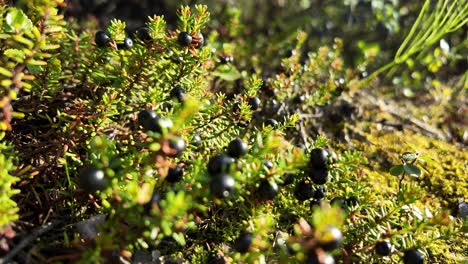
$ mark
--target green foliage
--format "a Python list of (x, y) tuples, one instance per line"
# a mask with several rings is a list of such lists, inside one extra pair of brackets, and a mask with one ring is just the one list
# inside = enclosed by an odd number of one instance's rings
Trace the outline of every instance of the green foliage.
[[(149, 17), (146, 23), (151, 39), (137, 40), (131, 49), (118, 48), (126, 36), (127, 24), (114, 18), (105, 30), (112, 40), (108, 46), (100, 48), (92, 41), (96, 28), (76, 29), (72, 21), (67, 26), (57, 8), (61, 1), (24, 1), (26, 12), (14, 7), (2, 8), (0, 41), (3, 55), (0, 60), (2, 127), (6, 132), (1, 144), (0, 164), (1, 216), (0, 226), (17, 219), (12, 186), (18, 179), (11, 174), (15, 167), (11, 158), (14, 154), (2, 144), (8, 140), (19, 153), (18, 158), (42, 180), (28, 179), (27, 185), (40, 184), (41, 193), (36, 199), (52, 199), (52, 218), (66, 216), (67, 226), (57, 235), (44, 238), (38, 242), (37, 253), (47, 255), (49, 245), (60, 245), (75, 252), (70, 256), (61, 256), (63, 261), (90, 263), (116, 262), (115, 255), (127, 261), (139, 251), (158, 254), (166, 258), (180, 258), (191, 263), (205, 263), (214, 256), (232, 262), (304, 262), (313, 255), (334, 255), (346, 262), (362, 262), (399, 261), (398, 251), (382, 259), (372, 252), (377, 241), (388, 239), (400, 251), (413, 247), (421, 248), (427, 258), (440, 259), (434, 241), (455, 239), (460, 242), (466, 232), (466, 223), (433, 206), (424, 197), (424, 189), (414, 181), (401, 184), (399, 189), (383, 193), (374, 191), (371, 177), (363, 172), (369, 162), (360, 151), (342, 148), (322, 135), (301, 134), (304, 147), (299, 149), (297, 140), (287, 140), (294, 133), (304, 133), (305, 125), (320, 122), (308, 117), (314, 109), (328, 104), (343, 92), (357, 87), (359, 82), (352, 70), (347, 69), (342, 57), (344, 42), (339, 39), (303, 56), (312, 35), (299, 30), (290, 33), (283, 44), (294, 47), (288, 56), (276, 56), (282, 66), (275, 75), (262, 67), (263, 59), (251, 54), (256, 47), (245, 49), (239, 10), (230, 8), (227, 13), (229, 24), (224, 35), (216, 32), (206, 35), (207, 46), (201, 47), (195, 42), (185, 47), (177, 42), (179, 32), (188, 32), (193, 38), (208, 29), (210, 14), (206, 5), (179, 7), (177, 30), (171, 32), (162, 16)], [(223, 173), (229, 174), (235, 183), (234, 189), (225, 200), (213, 195), (212, 183), (219, 175), (211, 175), (207, 168), (209, 159), (223, 152), (233, 138), (240, 138), (248, 144), (248, 154), (234, 161)], [(341, 148), (335, 161), (327, 160), (327, 195), (320, 201), (297, 199), (296, 186), (305, 181), (316, 192), (319, 188), (310, 173), (320, 169), (311, 166), (309, 154), (313, 148)], [(102, 190), (91, 193), (79, 184), (80, 171), (89, 165), (102, 170), (107, 184)], [(413, 152), (401, 154), (401, 164), (389, 169), (392, 175), (425, 177), (414, 163), (420, 159)], [(67, 227), (99, 214), (106, 219), (96, 227), (98, 233), (88, 237), (78, 230)], [(260, 195), (260, 184), (264, 179), (282, 186), (273, 200), (265, 201)], [(236, 252), (234, 244), (237, 237), (245, 230), (253, 235), (248, 253)], [(320, 243), (331, 240), (330, 227), (340, 229), (343, 236), (336, 244), (339, 249), (325, 253)], [(152, 119), (160, 129), (142, 129), (144, 122), (139, 112), (152, 109), (158, 116)], [(177, 166), (183, 169), (183, 178), (177, 182), (168, 182), (169, 171)], [(254, 110), (248, 102), (255, 95), (262, 99), (261, 110)], [(176, 100), (171, 94), (175, 87), (185, 91), (184, 100)], [(331, 199), (340, 197), (349, 202), (341, 206), (330, 205)], [(274, 55), (280, 47), (273, 45), (261, 46)], [(223, 56), (235, 56), (240, 62), (222, 60)], [(265, 121), (272, 117), (279, 125), (267, 125)], [(363, 44), (362, 48), (375, 53), (375, 47)], [(300, 103), (293, 103), (299, 94), (305, 97)], [(285, 177), (292, 174), (292, 183), (288, 185)], [(29, 207), (26, 201), (18, 206)], [(202, 141), (193, 140), (198, 135)]]
[(0, 209), (0, 229), (18, 219), (18, 209), (16, 203), (12, 198), (15, 194), (19, 193), (19, 190), (13, 189), (13, 185), (20, 179), (12, 175), (12, 172), (16, 169), (13, 163), (12, 157), (13, 155), (11, 148), (0, 142)]

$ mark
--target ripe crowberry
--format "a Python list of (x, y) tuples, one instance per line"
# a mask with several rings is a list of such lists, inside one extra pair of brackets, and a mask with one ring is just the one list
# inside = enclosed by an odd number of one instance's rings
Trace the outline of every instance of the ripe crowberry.
[(181, 103), (185, 101), (185, 91), (182, 87), (178, 86), (176, 86), (171, 90), (170, 95), (173, 98), (175, 98)]
[(189, 33), (185, 32), (181, 32), (178, 36), (178, 42), (183, 46), (189, 46), (192, 42), (192, 37)]
[(260, 199), (267, 200), (272, 200), (278, 193), (278, 186), (275, 182), (264, 179), (260, 184), (258, 190), (258, 194), (260, 198)]
[(321, 201), (316, 199), (314, 199), (310, 201), (310, 209), (312, 210), (317, 207), (320, 207), (321, 205)]
[(264, 166), (268, 171), (273, 169), (274, 165), (272, 161), (270, 160), (265, 160), (264, 162)]
[(403, 260), (404, 264), (423, 264), (424, 262), (424, 256), (419, 250), (412, 248), (413, 249), (409, 249), (404, 252)]
[(120, 49), (131, 49), (133, 46), (133, 40), (131, 38), (127, 37), (124, 37), (126, 38), (122, 41), (124, 42), (119, 44), (116, 46)]
[(208, 171), (211, 176), (215, 176), (221, 173), (224, 173), (229, 171), (229, 167), (234, 163), (234, 159), (226, 155), (222, 154), (218, 154), (210, 158), (210, 159), (208, 163)]
[(309, 171), (309, 176), (314, 183), (317, 184), (322, 185), (328, 182), (328, 170), (325, 168), (311, 168)]
[(233, 248), (237, 251), (241, 253), (245, 253), (248, 252), (252, 243), (253, 237), (251, 233), (247, 232), (242, 232), (239, 237), (235, 240)]
[(103, 31), (97, 31), (95, 35), (95, 42), (98, 47), (104, 47), (108, 45), (110, 43), (111, 39), (108, 33)]
[(183, 175), (183, 168), (178, 165), (173, 168), (169, 168), (168, 173), (165, 179), (167, 181), (171, 183), (175, 183), (180, 181), (182, 179)]
[(142, 110), (138, 115), (138, 121), (143, 128), (148, 131), (161, 132), (162, 130), (160, 126), (158, 121), (160, 118), (160, 116), (156, 114), (153, 110)]
[(152, 40), (151, 33), (150, 29), (146, 27), (142, 27), (137, 30), (137, 35), (138, 39), (139, 39), (144, 42), (147, 42)]
[(392, 245), (387, 241), (378, 241), (375, 246), (375, 250), (376, 254), (380, 255), (381, 256), (387, 256), (391, 253), (392, 249)]
[(200, 135), (196, 134), (194, 136), (193, 134), (192, 140), (192, 144), (197, 147), (199, 147), (200, 146), (202, 142), (201, 143), (201, 139)]
[(226, 173), (215, 176), (211, 180), (210, 189), (212, 194), (216, 197), (219, 198), (225, 198), (229, 197), (234, 190), (235, 184), (235, 182), (231, 175), (230, 175)]
[(182, 154), (186, 147), (186, 144), (184, 140), (180, 137), (176, 136), (177, 137), (170, 138), (169, 141), (169, 146), (173, 151), (173, 153), (168, 155), (169, 156), (174, 157), (178, 157)]
[(328, 164), (328, 158), (329, 154), (328, 153), (325, 149), (320, 148), (316, 148), (312, 150), (310, 154), (310, 159), (309, 161), (312, 168), (319, 169), (326, 169)]
[(326, 193), (326, 189), (322, 186), (317, 186), (315, 190), (313, 198), (319, 200), (325, 197)]
[(300, 201), (304, 201), (312, 198), (314, 193), (312, 187), (312, 186), (308, 180), (303, 180), (299, 182), (296, 185), (294, 192), (295, 197)]
[(89, 166), (91, 167), (86, 167), (81, 170), (79, 174), (79, 179), (78, 177), (80, 187), (87, 192), (92, 193), (100, 190), (104, 190), (107, 186), (108, 184), (108, 180), (106, 179), (104, 171), (93, 166)]
[(257, 97), (252, 97), (248, 99), (248, 103), (253, 111), (258, 110), (260, 106), (261, 102), (259, 98)]
[(322, 249), (326, 251), (331, 251), (336, 249), (340, 246), (342, 239), (342, 234), (340, 230), (336, 227), (331, 225), (327, 225), (324, 230), (322, 230), (318, 239), (319, 244)]
[(230, 142), (227, 148), (227, 152), (229, 156), (234, 158), (238, 158), (245, 155), (248, 151), (248, 145), (242, 140), (238, 138), (236, 138)]

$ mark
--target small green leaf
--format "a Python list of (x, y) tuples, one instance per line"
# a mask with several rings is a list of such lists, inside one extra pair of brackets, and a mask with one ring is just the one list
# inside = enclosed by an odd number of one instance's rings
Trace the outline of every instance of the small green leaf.
[(22, 63), (24, 61), (25, 57), (25, 55), (23, 51), (16, 49), (8, 49), (4, 51), (4, 55), (7, 57), (12, 59), (18, 63)]
[(404, 165), (403, 165), (405, 173), (413, 177), (419, 177), (421, 175), (421, 171), (417, 166), (410, 164), (406, 164)]
[(403, 165), (397, 165), (390, 168), (390, 174), (392, 174), (394, 176), (398, 176), (402, 174), (404, 170), (404, 169)]
[(31, 21), (21, 9), (14, 8), (10, 8), (5, 18), (6, 23), (4, 27), (5, 31), (11, 31), (15, 30), (22, 31), (26, 31), (31, 30), (32, 26), (33, 26)]

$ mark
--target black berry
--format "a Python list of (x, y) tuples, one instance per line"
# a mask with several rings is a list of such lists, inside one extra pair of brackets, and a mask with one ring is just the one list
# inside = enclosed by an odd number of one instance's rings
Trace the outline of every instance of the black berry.
[(390, 242), (386, 241), (378, 241), (375, 246), (375, 250), (376, 254), (377, 254), (381, 256), (387, 256), (391, 253), (392, 249)]
[(248, 232), (243, 232), (245, 233), (240, 234), (240, 236), (235, 240), (233, 248), (237, 251), (241, 253), (245, 253), (248, 252), (252, 243), (253, 238), (252, 234)]
[(184, 100), (185, 102), (185, 91), (182, 87), (178, 86), (176, 86), (171, 90), (170, 95), (172, 98), (176, 98), (181, 104)]
[(137, 36), (141, 41), (146, 42), (150, 41), (152, 40), (151, 33), (150, 29), (146, 27), (142, 27), (137, 30)]
[(178, 157), (182, 154), (186, 147), (186, 144), (184, 140), (180, 137), (176, 136), (177, 137), (170, 138), (169, 141), (169, 146), (173, 152), (173, 153), (169, 155), (167, 156)]
[(161, 133), (162, 131), (162, 127), (161, 127), (159, 122), (160, 118), (160, 116), (156, 114), (153, 110), (142, 110), (138, 115), (138, 121), (143, 128), (148, 131), (151, 131)]
[(216, 176), (211, 179), (210, 189), (212, 194), (213, 195), (218, 198), (225, 198), (229, 197), (234, 190), (235, 182), (231, 175), (225, 173)]
[(346, 199), (346, 204), (349, 206), (354, 206), (358, 205), (359, 201), (359, 198), (356, 196), (350, 196), (350, 197)]
[(133, 40), (131, 38), (127, 37), (126, 37), (123, 42), (123, 43), (117, 45), (118, 48), (121, 49), (131, 49), (133, 46)]
[(272, 170), (274, 166), (273, 162), (270, 160), (265, 160), (264, 163), (265, 168), (268, 170)]
[(234, 163), (234, 159), (226, 155), (222, 154), (218, 154), (210, 158), (210, 159), (208, 163), (208, 171), (211, 176), (215, 176), (221, 173), (224, 173), (229, 171), (229, 167)]
[(259, 109), (261, 102), (259, 98), (257, 97), (252, 97), (248, 99), (248, 102), (252, 110), (254, 110), (254, 111)]
[(171, 183), (175, 183), (180, 181), (181, 179), (182, 181), (183, 173), (183, 168), (178, 165), (173, 168), (169, 168), (167, 176), (165, 179), (167, 181)]
[(178, 42), (183, 46), (189, 46), (192, 42), (192, 37), (189, 33), (185, 32), (181, 32), (178, 36)]
[(346, 200), (344, 198), (340, 197), (336, 197), (334, 198), (330, 201), (330, 205), (335, 206), (337, 206), (343, 208), (343, 209), (346, 208)]
[(295, 197), (300, 201), (304, 201), (312, 198), (314, 193), (313, 190), (311, 183), (307, 180), (303, 180), (299, 182), (296, 185), (294, 192)]
[(423, 264), (424, 262), (424, 256), (419, 250), (412, 248), (413, 249), (409, 249), (404, 252), (403, 260), (404, 264)]
[(322, 186), (317, 186), (315, 190), (313, 198), (319, 200), (325, 197), (326, 193), (326, 189)]
[(278, 186), (275, 182), (264, 179), (260, 184), (258, 190), (258, 194), (261, 199), (266, 200), (272, 200), (278, 193)]
[(110, 44), (111, 39), (108, 33), (103, 31), (97, 31), (95, 35), (95, 42), (98, 47), (103, 47), (108, 46), (109, 42)]
[(329, 154), (328, 153), (325, 149), (320, 148), (316, 148), (312, 150), (310, 154), (310, 166), (311, 164), (312, 168), (319, 169), (326, 169), (328, 164), (328, 158)]
[(238, 138), (236, 138), (230, 142), (227, 148), (227, 152), (229, 156), (234, 158), (238, 158), (245, 155), (248, 151), (248, 145), (242, 140)]
[(318, 238), (319, 245), (323, 250), (327, 251), (331, 251), (336, 249), (340, 246), (342, 239), (342, 234), (340, 230), (336, 227), (331, 225), (329, 225), (325, 227), (325, 228), (321, 233), (319, 239)]
[(192, 137), (192, 144), (197, 147), (199, 147), (200, 146), (202, 142), (201, 143), (201, 139), (200, 135), (196, 134)]
[(79, 174), (79, 186), (85, 191), (91, 193), (101, 190), (103, 190), (107, 187), (108, 183), (108, 180), (106, 179), (104, 171), (93, 166), (89, 166), (91, 167), (86, 167), (81, 170)]
[(314, 169), (316, 168), (311, 168), (309, 171), (309, 176), (314, 183), (317, 184), (322, 185), (328, 182), (328, 170), (324, 168), (320, 168)]

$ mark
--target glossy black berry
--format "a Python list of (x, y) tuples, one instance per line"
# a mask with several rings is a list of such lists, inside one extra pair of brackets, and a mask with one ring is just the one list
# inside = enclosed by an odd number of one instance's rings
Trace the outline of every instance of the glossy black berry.
[(311, 183), (307, 180), (303, 180), (299, 182), (296, 185), (294, 192), (295, 197), (300, 201), (304, 201), (312, 198), (314, 193)]
[(231, 56), (226, 55), (222, 55), (218, 58), (220, 58), (220, 62), (223, 64), (232, 63), (233, 61), (233, 57)]
[(184, 140), (180, 137), (176, 136), (177, 137), (170, 138), (169, 141), (169, 146), (171, 149), (173, 153), (167, 156), (178, 157), (182, 154), (186, 147), (186, 144)]
[(273, 162), (270, 160), (265, 160), (264, 163), (264, 167), (268, 170), (272, 170), (274, 166)]
[(293, 103), (297, 104), (301, 104), (304, 103), (305, 99), (306, 99), (304, 95), (296, 95), (293, 99)]
[(185, 101), (185, 97), (186, 93), (184, 89), (178, 85), (171, 90), (170, 95), (173, 98), (175, 98), (181, 103)]
[(251, 233), (247, 232), (244, 232), (240, 234), (240, 235), (234, 242), (233, 248), (237, 251), (241, 253), (245, 253), (249, 251), (251, 244), (252, 244), (253, 236)]
[(318, 256), (313, 249), (308, 254), (306, 260), (305, 259), (305, 264), (335, 264), (335, 260), (334, 260), (333, 256), (326, 254), (321, 254), (321, 258), (320, 260)]
[(236, 138), (230, 142), (227, 148), (227, 152), (230, 157), (234, 158), (238, 158), (245, 155), (248, 151), (248, 147), (247, 143), (242, 140), (238, 138)]
[(330, 205), (336, 207), (346, 208), (346, 200), (344, 198), (340, 197), (336, 197), (334, 198), (330, 201)]
[(252, 97), (248, 99), (248, 103), (252, 110), (254, 110), (254, 111), (259, 109), (261, 102), (259, 98), (257, 97)]
[(138, 39), (139, 39), (144, 42), (147, 42), (152, 40), (151, 33), (150, 29), (146, 27), (142, 27), (137, 30), (137, 35)]
[(152, 131), (160, 133), (162, 132), (162, 128), (159, 123), (160, 116), (156, 114), (153, 110), (142, 110), (138, 115), (138, 121), (143, 128), (147, 131)]
[(274, 128), (276, 128), (278, 126), (278, 122), (274, 119), (270, 118), (271, 119), (267, 119), (264, 121), (264, 125), (266, 126), (270, 126)]
[(320, 148), (316, 148), (311, 151), (309, 161), (312, 168), (319, 169), (326, 169), (328, 164), (328, 158), (329, 154), (328, 153), (325, 149)]
[(193, 134), (192, 140), (192, 144), (197, 147), (201, 146), (201, 139), (200, 135), (196, 134), (194, 136)]
[(409, 249), (404, 252), (403, 260), (404, 264), (423, 264), (424, 262), (424, 255), (417, 249), (416, 249), (412, 248), (414, 249)]
[(375, 250), (376, 254), (377, 254), (381, 256), (387, 256), (391, 253), (392, 249), (390, 242), (386, 241), (378, 241), (375, 246)]
[(326, 189), (322, 186), (317, 186), (314, 192), (314, 194), (313, 198), (319, 200), (324, 198), (326, 194)]
[(108, 33), (104, 31), (97, 31), (95, 35), (95, 42), (98, 47), (103, 47), (108, 46), (111, 40), (111, 39)]
[(309, 171), (309, 176), (314, 183), (320, 185), (327, 183), (328, 179), (328, 170), (325, 168), (311, 168)]
[(346, 199), (346, 205), (349, 206), (355, 206), (359, 204), (359, 198), (356, 196), (350, 196), (350, 197)]
[(218, 154), (212, 157), (211, 157), (208, 163), (208, 171), (211, 176), (215, 176), (219, 174), (224, 173), (229, 171), (229, 167), (234, 163), (234, 159), (224, 154)]
[(331, 251), (337, 249), (340, 245), (342, 241), (342, 234), (340, 230), (336, 227), (331, 225), (328, 225), (322, 230), (318, 239), (319, 245), (323, 250), (327, 251)]
[(133, 40), (131, 38), (127, 37), (122, 41), (124, 42), (119, 44), (116, 46), (120, 49), (131, 49), (133, 46)]
[(183, 46), (189, 46), (192, 42), (192, 37), (189, 33), (185, 32), (181, 32), (178, 36), (178, 42)]
[(272, 200), (278, 193), (278, 186), (275, 182), (264, 179), (260, 184), (258, 190), (258, 195), (260, 199), (265, 200)]
[(211, 194), (216, 197), (219, 198), (224, 199), (222, 198), (227, 198), (233, 193), (235, 185), (235, 182), (231, 175), (227, 174), (228, 173), (224, 173), (216, 176), (211, 179), (210, 188)]
[(108, 183), (108, 181), (103, 170), (97, 168), (93, 166), (89, 166), (91, 167), (86, 167), (81, 170), (78, 177), (79, 185), (84, 191), (91, 193), (101, 190), (103, 190), (107, 187)]
[(183, 168), (178, 165), (172, 168), (169, 168), (168, 173), (165, 179), (167, 181), (171, 183), (175, 183), (180, 181), (183, 177)]

